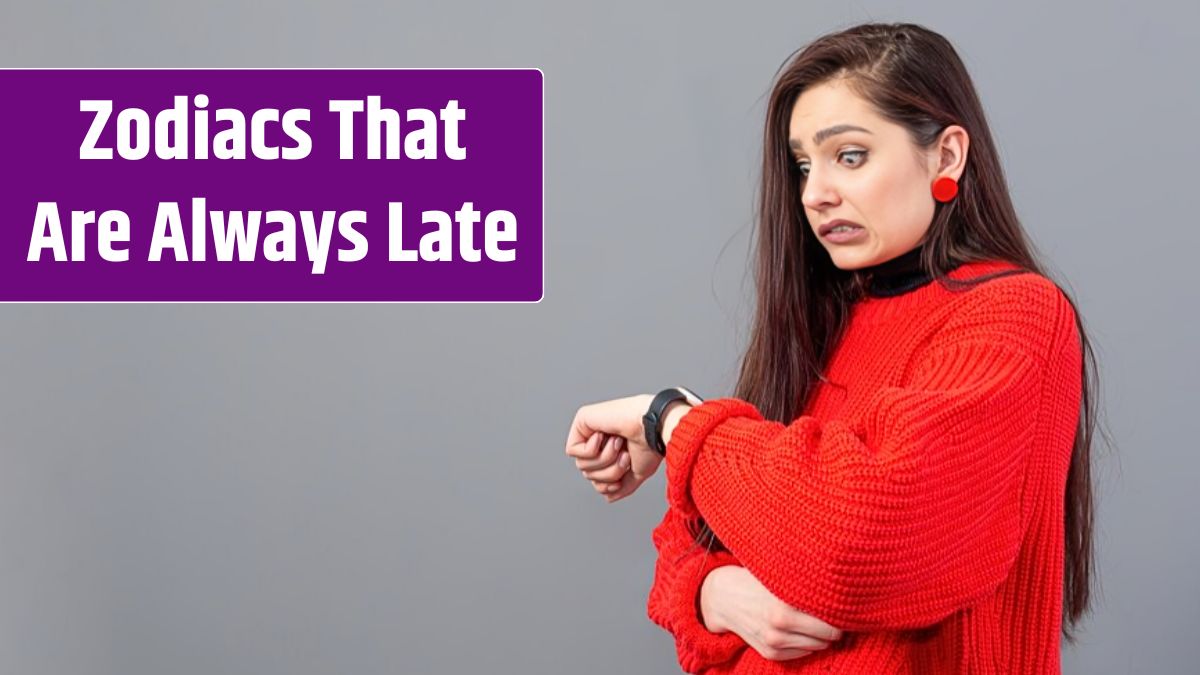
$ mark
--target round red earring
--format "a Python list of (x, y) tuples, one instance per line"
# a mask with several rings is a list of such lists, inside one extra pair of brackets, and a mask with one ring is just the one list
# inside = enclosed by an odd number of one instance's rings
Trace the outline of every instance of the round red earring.
[(953, 178), (944, 176), (939, 178), (933, 183), (932, 188), (933, 195), (936, 200), (942, 202), (948, 202), (955, 197), (958, 191), (958, 184)]

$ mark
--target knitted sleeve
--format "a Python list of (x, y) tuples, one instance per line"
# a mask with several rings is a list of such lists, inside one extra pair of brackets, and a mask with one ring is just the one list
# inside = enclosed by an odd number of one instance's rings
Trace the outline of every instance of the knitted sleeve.
[(737, 559), (730, 552), (696, 545), (691, 532), (695, 531), (675, 508), (668, 508), (662, 520), (653, 532), (652, 539), (658, 554), (653, 582), (648, 596), (647, 611), (651, 620), (674, 635), (679, 664), (686, 673), (699, 673), (701, 668), (728, 661), (748, 646), (736, 632), (713, 633), (700, 621), (699, 604), (699, 591), (705, 577), (710, 571), (725, 565), (739, 565)]
[(843, 630), (907, 629), (931, 625), (994, 592), (1016, 559), (1022, 540), (1022, 487), (1027, 456), (1033, 442), (1053, 335), (1066, 323), (1061, 302), (1038, 301), (998, 309), (986, 306), (953, 319), (916, 355), (903, 383), (873, 392), (861, 415), (821, 423), (812, 416), (800, 416), (788, 425), (765, 420), (752, 404), (733, 398), (711, 399), (687, 412), (673, 432), (667, 454), (668, 501), (687, 519), (701, 515), (743, 566), (780, 599)]

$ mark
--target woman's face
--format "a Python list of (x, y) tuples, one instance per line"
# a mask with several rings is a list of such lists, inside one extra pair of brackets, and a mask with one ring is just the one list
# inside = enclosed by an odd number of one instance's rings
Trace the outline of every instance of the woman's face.
[[(966, 158), (967, 138), (963, 127), (948, 126), (933, 149), (925, 153), (912, 142), (905, 128), (882, 118), (840, 79), (805, 89), (794, 104), (789, 125), (789, 143), (800, 174), (802, 201), (810, 227), (838, 268), (848, 270), (870, 266), (895, 258), (920, 244), (932, 223), (935, 204), (930, 185), (941, 175), (959, 179)], [(820, 227), (835, 220), (845, 220), (860, 226), (839, 242), (837, 233), (821, 234)]]

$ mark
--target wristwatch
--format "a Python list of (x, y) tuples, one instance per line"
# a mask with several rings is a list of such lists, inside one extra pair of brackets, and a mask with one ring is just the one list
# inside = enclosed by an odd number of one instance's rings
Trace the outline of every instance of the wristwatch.
[(646, 443), (657, 452), (665, 458), (666, 448), (661, 435), (665, 409), (673, 402), (680, 400), (685, 400), (693, 406), (700, 405), (704, 400), (687, 388), (681, 386), (668, 388), (661, 391), (655, 396), (649, 406), (648, 410), (643, 417), (643, 421)]

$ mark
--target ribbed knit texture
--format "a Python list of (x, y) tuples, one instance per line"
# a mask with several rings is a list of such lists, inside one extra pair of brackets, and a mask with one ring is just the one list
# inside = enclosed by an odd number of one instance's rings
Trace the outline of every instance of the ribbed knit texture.
[[(1071, 305), (1051, 280), (1030, 272), (989, 280), (971, 290), (955, 293), (935, 282), (893, 297), (867, 297), (853, 306), (849, 327), (826, 365), (828, 381), (817, 386), (800, 416), (787, 425), (763, 419), (756, 407), (735, 398), (711, 399), (687, 412), (672, 433), (666, 459), (668, 510), (652, 536), (659, 555), (647, 606), (649, 618), (675, 635), (680, 666), (689, 673), (1041, 674), (1059, 672), (1064, 532), (1064, 493), (1081, 396), (1081, 348)], [(706, 574), (721, 565), (742, 565), (781, 600), (846, 632), (826, 650), (786, 662), (766, 660), (734, 633), (712, 634), (699, 619), (698, 592)], [(693, 531), (702, 516), (730, 551), (710, 552), (694, 545)], [(958, 267), (949, 275), (960, 280), (1013, 268), (1005, 262), (975, 262)]]

